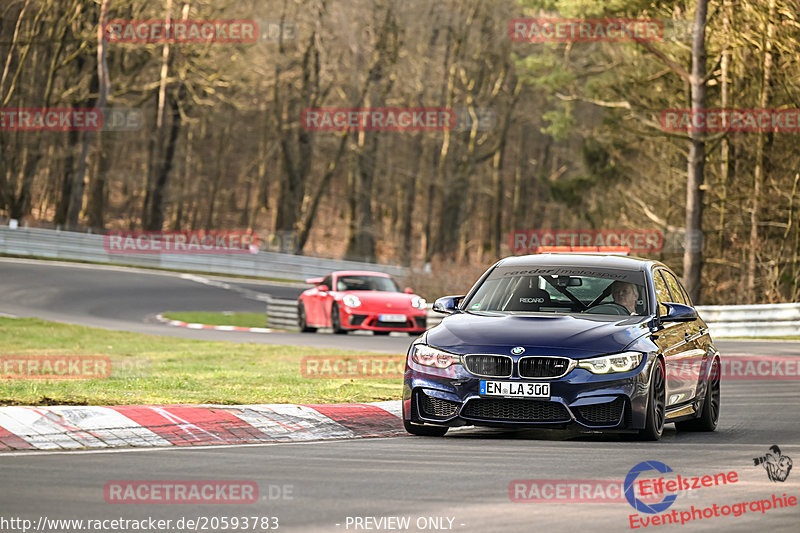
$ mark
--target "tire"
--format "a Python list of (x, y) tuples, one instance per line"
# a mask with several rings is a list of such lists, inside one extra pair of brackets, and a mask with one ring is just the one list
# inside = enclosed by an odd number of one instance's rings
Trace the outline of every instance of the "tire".
[(675, 423), (676, 429), (680, 431), (687, 431), (710, 432), (715, 431), (718, 423), (720, 408), (720, 365), (718, 359), (714, 359), (708, 379), (708, 384), (700, 416), (694, 419)]
[(404, 427), (407, 432), (413, 435), (431, 437), (441, 437), (445, 435), (449, 429), (449, 427), (422, 425), (414, 424), (404, 419)]
[(372, 332), (376, 335), (383, 336), (387, 336), (392, 332), (387, 331), (374, 331)]
[(309, 327), (306, 321), (306, 316), (304, 306), (301, 302), (298, 305), (298, 326), (301, 332), (316, 332), (317, 328)]
[(346, 334), (347, 330), (341, 327), (340, 315), (337, 303), (333, 303), (331, 310), (331, 323), (333, 330), (334, 334)]
[(652, 370), (651, 380), (648, 396), (647, 414), (644, 428), (639, 431), (638, 436), (640, 440), (655, 441), (660, 440), (662, 435), (665, 421), (665, 375), (664, 364), (662, 360), (657, 359)]

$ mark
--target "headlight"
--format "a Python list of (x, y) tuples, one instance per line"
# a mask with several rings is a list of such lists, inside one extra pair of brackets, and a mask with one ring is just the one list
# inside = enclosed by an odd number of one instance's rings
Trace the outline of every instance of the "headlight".
[(638, 352), (625, 352), (621, 353), (578, 361), (578, 367), (586, 369), (595, 374), (603, 374), (625, 372), (635, 369), (641, 361), (643, 354)]
[(460, 364), (462, 360), (460, 356), (443, 351), (424, 344), (416, 344), (412, 356), (413, 361), (421, 365), (443, 369), (455, 364)]
[(357, 296), (348, 294), (343, 297), (343, 303), (348, 307), (356, 308), (360, 306), (361, 302)]
[(417, 296), (414, 296), (411, 300), (411, 306), (417, 309), (423, 309), (425, 308), (427, 303), (425, 299), (422, 298)]

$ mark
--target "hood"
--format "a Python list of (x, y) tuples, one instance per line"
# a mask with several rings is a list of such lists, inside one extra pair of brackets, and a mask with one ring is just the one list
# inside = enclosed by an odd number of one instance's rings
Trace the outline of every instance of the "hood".
[[(386, 307), (390, 305), (391, 308), (404, 309), (411, 308), (411, 301), (416, 295), (397, 292), (369, 291), (346, 291), (338, 294), (342, 297), (348, 294), (354, 295), (366, 306), (375, 306)], [(337, 300), (341, 299), (337, 297)]]
[(508, 353), (511, 347), (520, 346), (526, 348), (525, 355), (566, 355), (579, 356), (582, 352), (586, 357), (621, 351), (635, 340), (650, 332), (647, 325), (649, 317), (631, 317), (543, 315), (509, 315), (497, 316), (482, 314), (459, 313), (447, 317), (436, 327), (429, 330), (426, 339), (428, 344), (457, 353), (466, 353), (478, 350), (484, 353)]

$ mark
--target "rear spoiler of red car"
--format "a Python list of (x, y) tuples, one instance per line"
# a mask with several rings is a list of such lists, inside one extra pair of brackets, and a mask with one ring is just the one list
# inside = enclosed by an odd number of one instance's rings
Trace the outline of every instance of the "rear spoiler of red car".
[(307, 283), (313, 285), (318, 285), (322, 283), (324, 279), (323, 277), (315, 277), (313, 278), (309, 278), (304, 281)]

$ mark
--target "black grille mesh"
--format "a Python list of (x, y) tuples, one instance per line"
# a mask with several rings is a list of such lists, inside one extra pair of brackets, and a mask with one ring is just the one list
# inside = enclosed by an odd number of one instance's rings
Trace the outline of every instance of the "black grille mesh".
[(496, 377), (508, 377), (511, 375), (512, 361), (510, 357), (491, 355), (468, 355), (464, 357), (467, 370), (476, 375)]
[(367, 317), (367, 315), (352, 315), (351, 314), (349, 322), (351, 326), (352, 325), (357, 326), (362, 324)]
[(624, 406), (624, 401), (621, 397), (613, 401), (600, 404), (575, 407), (580, 417), (586, 422), (594, 424), (613, 424), (619, 422)]
[(488, 420), (505, 420), (522, 421), (553, 422), (566, 421), (570, 419), (568, 411), (561, 403), (541, 401), (506, 399), (473, 399), (468, 402), (462, 412), (463, 417)]
[(422, 412), (427, 416), (435, 418), (449, 418), (455, 416), (460, 406), (460, 402), (451, 401), (429, 396), (421, 392), (419, 395)]
[(569, 367), (569, 360), (564, 358), (554, 357), (524, 357), (519, 360), (518, 365), (518, 370), (520, 377), (529, 378), (551, 378), (560, 376), (566, 373)]

